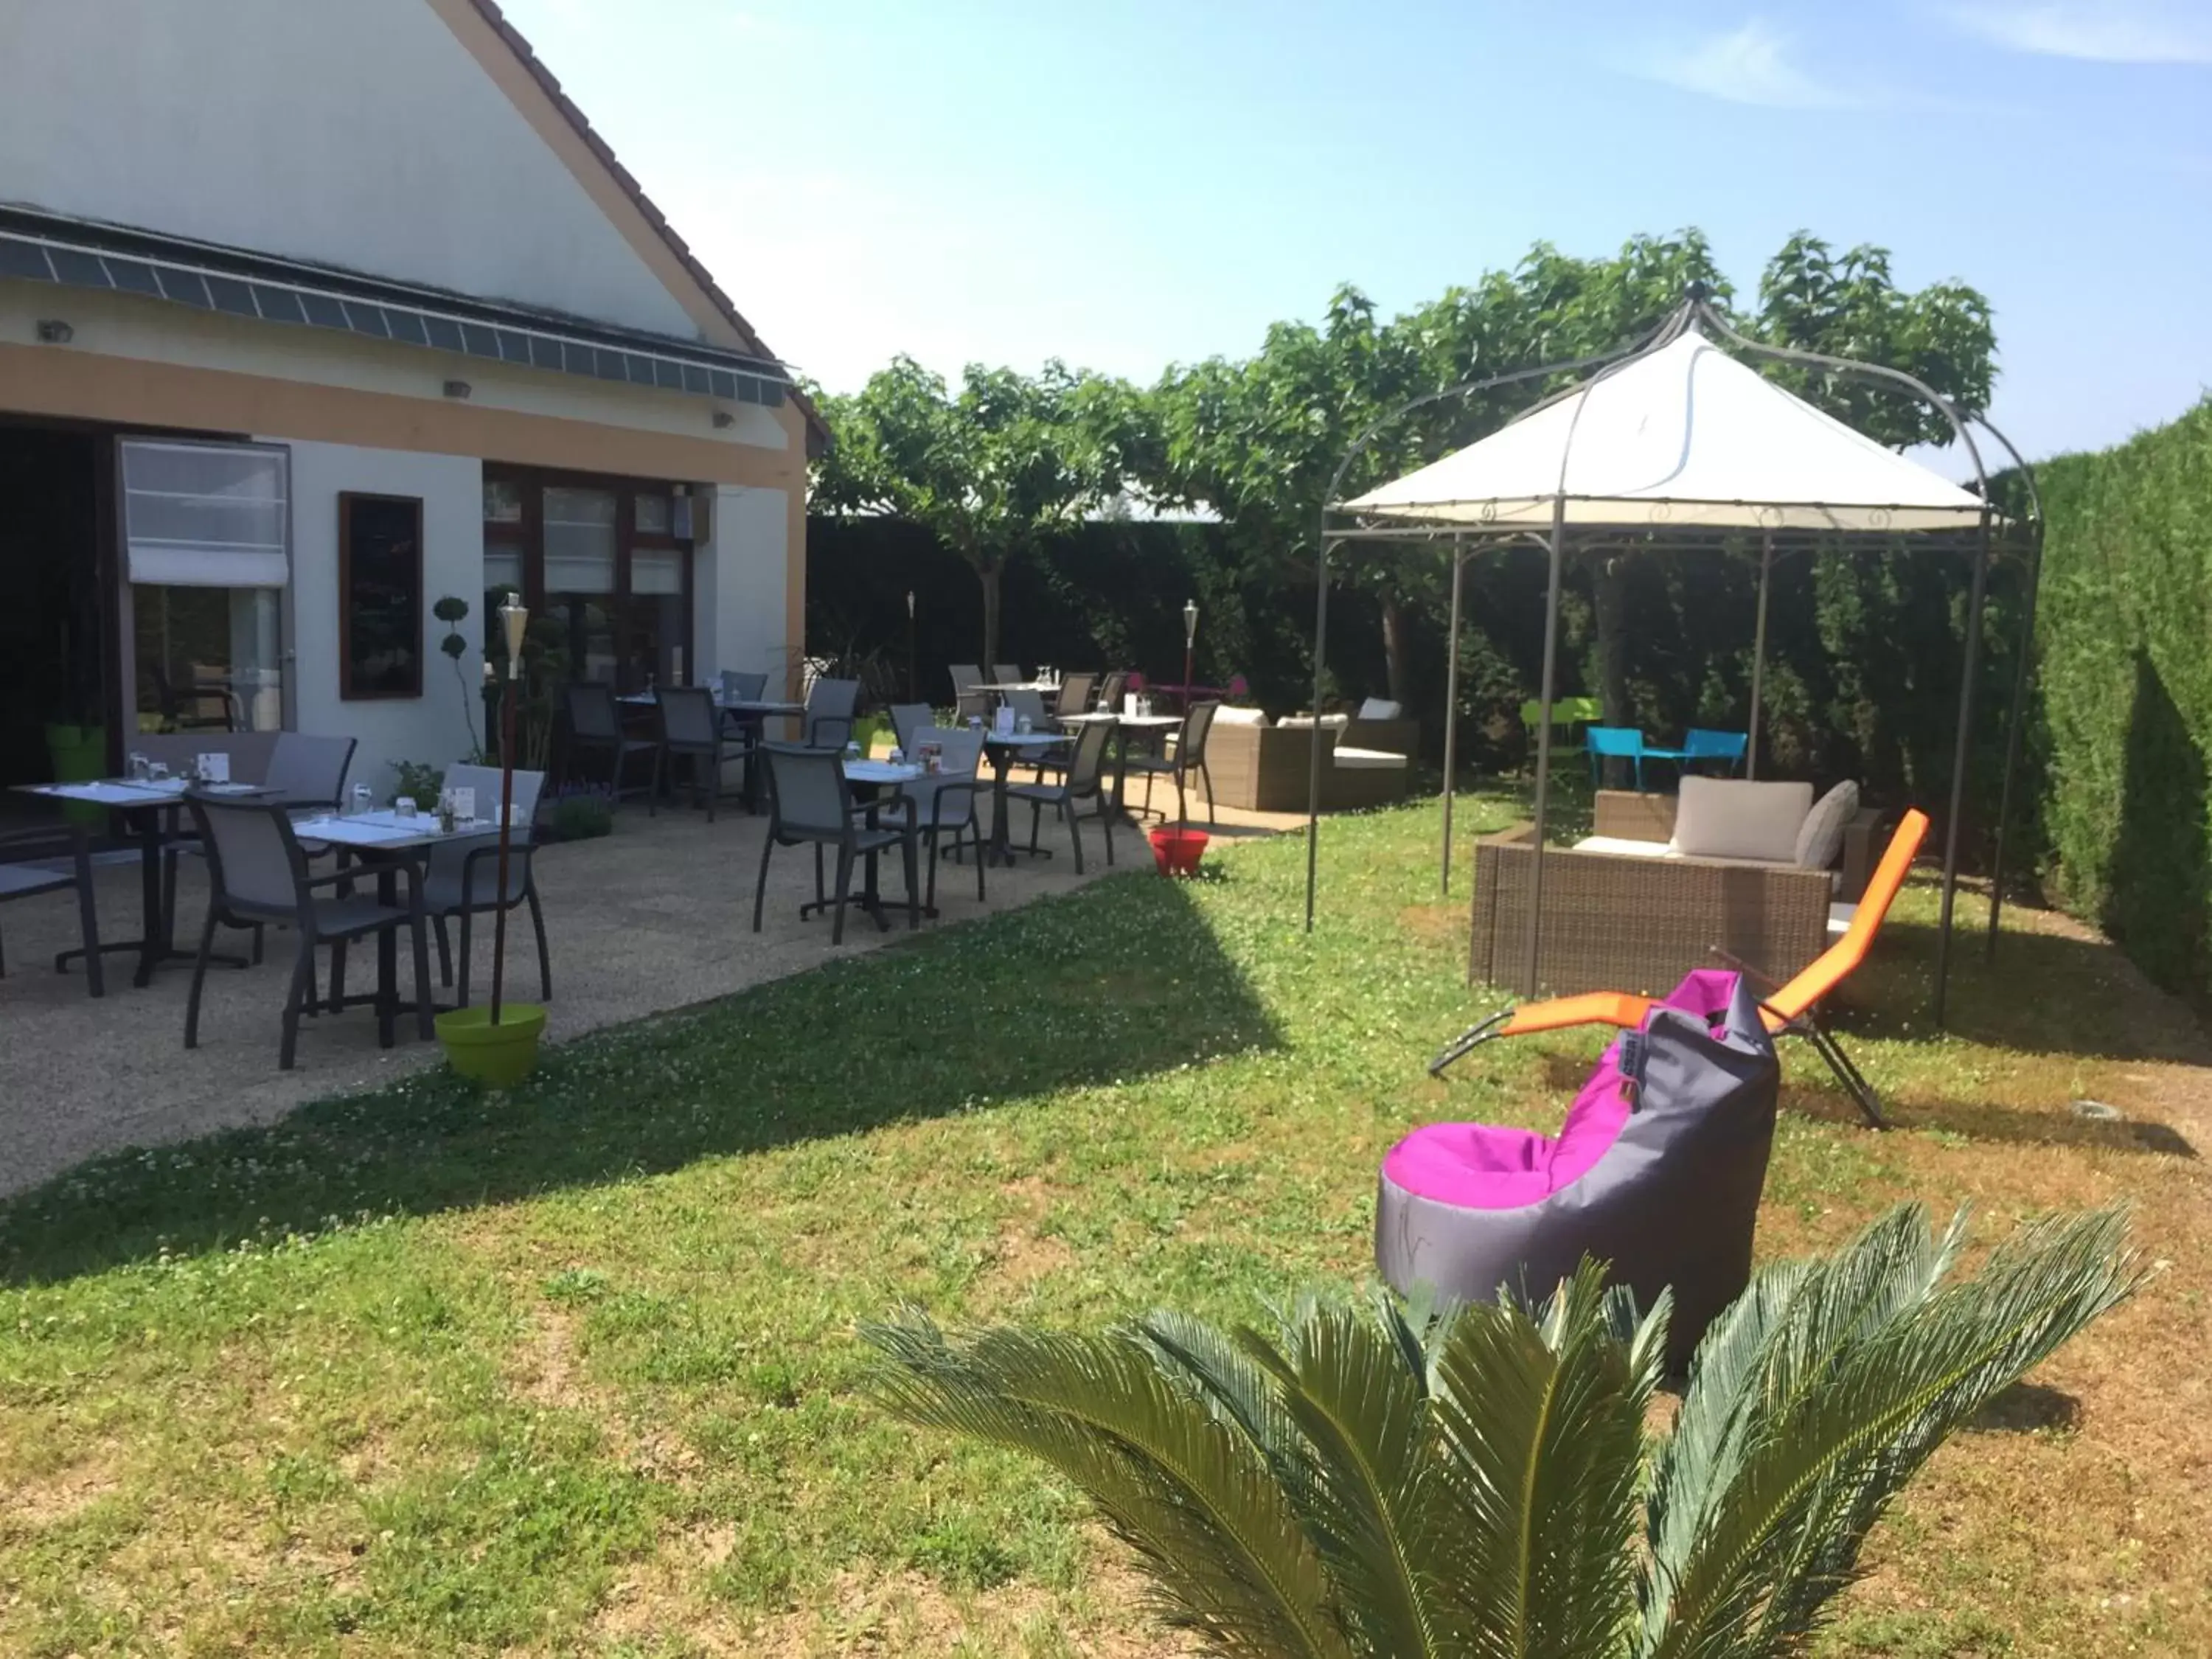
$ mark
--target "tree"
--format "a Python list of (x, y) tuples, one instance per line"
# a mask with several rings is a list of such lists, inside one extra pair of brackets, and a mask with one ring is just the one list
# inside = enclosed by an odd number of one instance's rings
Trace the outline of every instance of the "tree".
[(1133, 432), (1136, 406), (1127, 386), (1049, 362), (1036, 378), (970, 364), (956, 395), (941, 377), (902, 355), (856, 394), (822, 399), (833, 443), (816, 465), (813, 491), (816, 507), (833, 513), (896, 514), (927, 527), (975, 570), (982, 594), (982, 664), (998, 661), (1000, 635), (1000, 577), (1007, 563), (1109, 500), (1121, 487), (1122, 447)]
[(1166, 1615), (1221, 1655), (1383, 1658), (1752, 1659), (1794, 1652), (1855, 1572), (1862, 1544), (1885, 1507), (1951, 1431), (2140, 1283), (2120, 1214), (2109, 1211), (2025, 1225), (1995, 1249), (1972, 1280), (1945, 1285), (1964, 1242), (1961, 1221), (1935, 1236), (1920, 1209), (1897, 1209), (1831, 1259), (1770, 1267), (1708, 1332), (1669, 1429), (1647, 1427), (1664, 1349), (1665, 1303), (1640, 1320), (1589, 1263), (1538, 1310), (1480, 1304), (1436, 1316), (1392, 1300), (1308, 1299), (1273, 1333), (1223, 1331), (1171, 1313), (1089, 1338), (995, 1329), (955, 1346), (918, 1317), (865, 1333), (887, 1358), (878, 1392), (901, 1415), (1037, 1455), (1089, 1494), (1152, 1577)]

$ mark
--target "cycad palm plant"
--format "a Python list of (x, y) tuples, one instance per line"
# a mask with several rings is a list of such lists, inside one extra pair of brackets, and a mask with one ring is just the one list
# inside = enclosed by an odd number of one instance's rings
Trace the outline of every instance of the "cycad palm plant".
[(1089, 1494), (1152, 1577), (1161, 1613), (1222, 1654), (1405, 1659), (1747, 1659), (1792, 1650), (1847, 1581), (1880, 1511), (1954, 1427), (2134, 1288), (2139, 1276), (2115, 1211), (2021, 1227), (1969, 1279), (1949, 1280), (1964, 1240), (1963, 1216), (1936, 1234), (1918, 1206), (1900, 1206), (1832, 1257), (1767, 1268), (1707, 1334), (1669, 1428), (1654, 1428), (1668, 1307), (1636, 1314), (1589, 1263), (1539, 1309), (1481, 1304), (1437, 1315), (1390, 1297), (1307, 1299), (1270, 1335), (1161, 1313), (1097, 1336), (994, 1329), (953, 1344), (919, 1316), (866, 1332), (886, 1357), (878, 1390), (902, 1415), (1038, 1455)]

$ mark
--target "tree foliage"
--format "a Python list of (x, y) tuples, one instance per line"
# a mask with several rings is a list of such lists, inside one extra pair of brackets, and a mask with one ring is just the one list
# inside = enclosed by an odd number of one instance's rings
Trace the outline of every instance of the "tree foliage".
[(982, 663), (999, 659), (1000, 578), (1008, 562), (1034, 550), (1046, 537), (1079, 524), (1121, 486), (1123, 449), (1136, 420), (1134, 398), (1122, 384), (1071, 369), (1054, 359), (1036, 377), (970, 364), (957, 392), (941, 377), (902, 355), (855, 394), (821, 399), (834, 441), (817, 465), (812, 496), (817, 511), (893, 515), (925, 526), (973, 568), (982, 586)]
[(1170, 1312), (1094, 1337), (996, 1328), (953, 1343), (919, 1316), (865, 1332), (885, 1357), (878, 1391), (903, 1417), (1037, 1455), (1086, 1492), (1152, 1578), (1161, 1613), (1220, 1655), (1356, 1659), (1763, 1659), (1796, 1651), (1856, 1570), (1861, 1547), (1884, 1509), (1954, 1428), (2134, 1288), (2139, 1278), (2117, 1212), (2030, 1224), (1998, 1245), (1972, 1280), (1948, 1283), (1965, 1239), (1962, 1221), (1933, 1234), (1917, 1206), (1900, 1206), (1832, 1258), (1768, 1267), (1706, 1334), (1670, 1430), (1646, 1431), (1664, 1350), (1665, 1302), (1640, 1318), (1589, 1262), (1541, 1308), (1479, 1304), (1438, 1315), (1380, 1295), (1364, 1306), (1334, 1297), (1305, 1300), (1270, 1331), (1218, 1329)]

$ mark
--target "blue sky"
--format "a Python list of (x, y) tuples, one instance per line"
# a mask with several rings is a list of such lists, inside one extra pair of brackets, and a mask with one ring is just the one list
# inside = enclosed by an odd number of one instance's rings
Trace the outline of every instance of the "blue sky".
[(2002, 370), (1992, 416), (2031, 456), (2108, 443), (2181, 412), (2212, 380), (2212, 0), (1847, 0), (1753, 7), (1697, 0), (1118, 0), (1081, 7), (1044, 0), (507, 0), (507, 13), (775, 349), (833, 389), (850, 389), (898, 350), (951, 373), (970, 359), (1032, 368), (1048, 356), (1149, 381), (1170, 362), (1250, 351), (1272, 319), (1318, 314), (1336, 283), (1351, 280), (1395, 311), (1515, 260), (1539, 239), (1579, 254), (1612, 250), (1633, 233), (1701, 226), (1741, 289), (1792, 230), (1890, 247), (1899, 281), (1966, 280), (1991, 297)]

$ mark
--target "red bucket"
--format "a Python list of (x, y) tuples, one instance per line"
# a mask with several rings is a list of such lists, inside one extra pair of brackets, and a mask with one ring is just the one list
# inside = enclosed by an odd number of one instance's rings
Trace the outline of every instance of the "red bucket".
[(1209, 838), (1206, 832), (1193, 829), (1161, 828), (1150, 831), (1150, 839), (1158, 869), (1163, 875), (1194, 875)]

